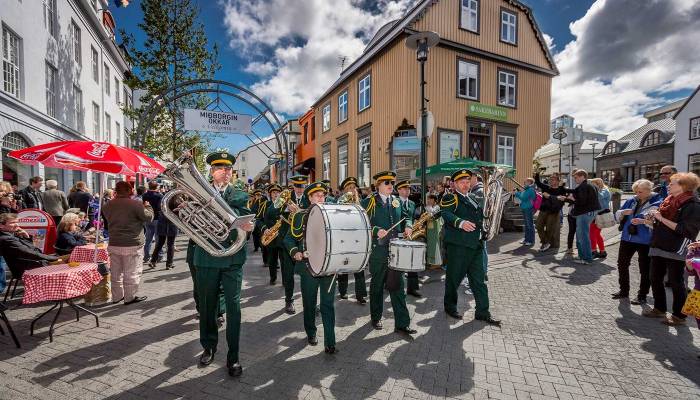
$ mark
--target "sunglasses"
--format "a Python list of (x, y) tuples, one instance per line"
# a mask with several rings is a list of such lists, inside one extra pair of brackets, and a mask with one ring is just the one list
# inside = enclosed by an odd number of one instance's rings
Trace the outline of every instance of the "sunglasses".
[(392, 185), (392, 187), (395, 183), (395, 181), (386, 180), (381, 182), (383, 182), (383, 184), (388, 185)]

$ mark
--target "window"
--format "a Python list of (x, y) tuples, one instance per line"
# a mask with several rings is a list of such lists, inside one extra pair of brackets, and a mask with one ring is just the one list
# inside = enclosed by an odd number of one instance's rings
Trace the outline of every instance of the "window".
[(84, 116), (83, 109), (83, 95), (81, 90), (77, 85), (73, 85), (74, 103), (73, 101), (74, 114), (73, 112), (74, 120), (74, 129), (81, 131), (83, 128), (84, 121), (83, 123)]
[(75, 62), (78, 66), (82, 66), (81, 45), (81, 31), (77, 24), (73, 21), (71, 21), (71, 36), (73, 56)]
[(690, 121), (689, 136), (690, 140), (699, 139), (700, 139), (700, 117), (694, 117), (696, 118), (691, 118)]
[(348, 146), (347, 139), (339, 142), (338, 147), (338, 182), (342, 182), (348, 175)]
[(105, 113), (105, 136), (104, 140), (108, 142), (112, 142), (111, 129), (111, 116), (107, 113)]
[(497, 156), (497, 163), (507, 165), (514, 166), (514, 143), (515, 139), (511, 136), (498, 135)]
[(93, 116), (93, 132), (95, 140), (98, 141), (100, 140), (100, 108), (97, 104), (93, 102), (92, 104)]
[(322, 179), (330, 179), (330, 144), (326, 144), (323, 146), (322, 155)]
[(656, 145), (661, 144), (661, 132), (659, 131), (654, 131), (647, 134), (647, 135), (644, 139), (642, 145), (642, 147), (644, 147)]
[(359, 81), (358, 86), (358, 113), (370, 107), (371, 105), (371, 75), (368, 74)]
[(688, 165), (688, 171), (700, 175), (700, 154), (691, 154), (690, 156), (689, 154)]
[(500, 40), (507, 43), (513, 44), (517, 44), (517, 14), (513, 12), (502, 9), (501, 12), (501, 27)]
[(121, 127), (120, 123), (115, 121), (115, 141), (117, 145), (121, 145)]
[(331, 108), (330, 103), (324, 106), (322, 112), (323, 123), (322, 128), (323, 128), (323, 132), (330, 130), (330, 123), (331, 119), (330, 114)]
[(126, 85), (122, 85), (123, 91), (123, 95), (122, 99), (124, 103), (123, 104), (124, 108), (128, 108), (129, 106), (129, 96), (128, 92), (127, 87)]
[(103, 64), (104, 81), (105, 89), (105, 93), (110, 96), (110, 70), (106, 63)]
[(304, 144), (307, 144), (308, 142), (308, 122), (303, 125), (303, 136)]
[(91, 63), (93, 80), (97, 83), (99, 84), (99, 70), (98, 66), (99, 58), (97, 50), (93, 47), (91, 45)]
[(653, 182), (658, 180), (660, 169), (666, 164), (659, 163), (655, 164), (641, 165), (641, 171), (640, 177), (646, 179), (650, 180)]
[(241, 177), (246, 177), (247, 175), (246, 176), (246, 171), (247, 170), (243, 169), (239, 172), (241, 172)]
[(119, 91), (120, 82), (118, 78), (116, 77), (114, 77), (114, 90), (116, 103), (119, 104), (120, 100), (120, 89)]
[(370, 187), (370, 168), (371, 154), (370, 150), (371, 138), (369, 134), (368, 134), (358, 139), (358, 166), (357, 173), (358, 183), (359, 187)]
[(610, 142), (605, 148), (603, 152), (604, 155), (617, 153), (618, 151), (618, 144), (615, 142)]
[(478, 33), (479, 29), (479, 0), (461, 0), (461, 4), (460, 27), (473, 32)]
[(46, 99), (46, 105), (47, 115), (52, 117), (56, 117), (56, 99), (57, 81), (56, 83), (57, 75), (57, 69), (47, 62), (45, 66), (46, 70), (45, 71)]
[(2, 41), (3, 67), (3, 90), (13, 96), (19, 98), (20, 94), (20, 38), (6, 27), (2, 25)]
[(97, 0), (91, 0), (91, 5), (94, 11), (97, 12), (98, 8), (97, 5)]
[(346, 121), (348, 117), (348, 91), (346, 90), (338, 96), (338, 123)]
[(56, 18), (56, 0), (44, 0), (43, 3), (44, 20), (45, 26), (49, 32), (52, 37), (56, 38), (57, 34), (57, 30), (56, 27), (57, 23)]
[(478, 100), (479, 95), (478, 91), (479, 79), (479, 64), (464, 60), (458, 60), (458, 96), (469, 99)]
[(516, 107), (516, 96), (517, 76), (515, 73), (504, 71), (498, 71), (498, 104), (501, 105), (511, 107)]

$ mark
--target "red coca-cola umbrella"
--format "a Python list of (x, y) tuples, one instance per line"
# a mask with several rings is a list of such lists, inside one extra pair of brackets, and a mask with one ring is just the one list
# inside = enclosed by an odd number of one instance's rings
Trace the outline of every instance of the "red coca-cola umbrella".
[(157, 177), (164, 169), (162, 165), (142, 153), (135, 150), (105, 142), (81, 141), (64, 141), (44, 144), (9, 152), (8, 155), (25, 164), (35, 165), (40, 163), (47, 167), (100, 172), (124, 175), (133, 175), (140, 174), (149, 178)]

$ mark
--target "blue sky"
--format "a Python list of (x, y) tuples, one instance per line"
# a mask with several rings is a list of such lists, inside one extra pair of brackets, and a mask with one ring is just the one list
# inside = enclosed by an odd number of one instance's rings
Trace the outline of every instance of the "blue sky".
[[(554, 80), (552, 116), (567, 113), (575, 116), (585, 129), (605, 132), (617, 137), (641, 125), (644, 110), (687, 96), (699, 82), (693, 82), (692, 71), (683, 63), (660, 70), (652, 61), (655, 56), (662, 57), (671, 51), (671, 56), (682, 57), (690, 67), (700, 65), (697, 56), (680, 53), (671, 47), (681, 35), (687, 40), (688, 33), (679, 31), (646, 28), (643, 36), (638, 27), (661, 20), (666, 13), (668, 23), (679, 23), (700, 10), (691, 0), (665, 0), (661, 2), (630, 0), (524, 0), (533, 10), (541, 30), (553, 40), (552, 51), (562, 74)], [(231, 0), (203, 1), (198, 3), (210, 46), (219, 43), (221, 68), (216, 78), (250, 87), (272, 105), (275, 111), (288, 117), (300, 115), (337, 75), (338, 54), (345, 55), (351, 61), (383, 22), (396, 18), (415, 0), (379, 0), (375, 1), (325, 0)], [(136, 25), (142, 20), (140, 1), (135, 0), (125, 9), (110, 5), (118, 26), (134, 34), (138, 41), (143, 36)], [(215, 147), (227, 147), (234, 152), (251, 143), (246, 138), (227, 137), (215, 140)], [(307, 16), (313, 13), (326, 22), (322, 25), (288, 23), (299, 15)], [(280, 5), (294, 4), (300, 14), (281, 15), (272, 11)], [(320, 82), (315, 88), (298, 75), (313, 74)], [(319, 58), (310, 61), (313, 65), (295, 65), (304, 54)], [(336, 49), (326, 54), (317, 54), (318, 43)], [(342, 22), (337, 26), (331, 26), (334, 15)], [(664, 2), (676, 7), (664, 7)], [(318, 92), (310, 98), (308, 92)], [(304, 97), (296, 92), (305, 92)]]

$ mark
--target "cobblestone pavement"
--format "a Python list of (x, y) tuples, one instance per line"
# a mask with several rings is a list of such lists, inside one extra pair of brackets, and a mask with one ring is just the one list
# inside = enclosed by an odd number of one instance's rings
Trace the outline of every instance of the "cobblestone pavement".
[[(506, 233), (490, 244), (491, 264), (489, 285), (492, 313), (505, 322), (500, 329), (473, 320), (473, 297), (459, 293), (461, 310), (466, 311), (463, 322), (445, 316), (442, 305), (444, 273), (430, 273), (422, 288), (424, 299), (408, 298), (408, 307), (418, 333), (412, 340), (393, 333), (392, 313), (385, 310), (386, 326), (381, 332), (370, 329), (368, 308), (351, 299), (336, 301), (338, 355), (323, 353), (323, 346), (307, 347), (300, 312), (291, 317), (283, 313), (283, 287), (268, 285), (268, 271), (261, 267), (260, 252), (252, 254), (245, 268), (242, 298), (243, 308), (241, 359), (245, 369), (241, 379), (229, 379), (224, 367), (226, 349), (223, 331), (215, 364), (203, 369), (197, 365), (200, 350), (189, 272), (179, 251), (175, 270), (145, 272), (141, 293), (150, 296), (147, 301), (130, 306), (112, 305), (97, 308), (101, 323), (98, 329), (90, 317), (74, 322), (71, 312), (63, 312), (52, 344), (48, 341), (47, 321), (43, 321), (34, 337), (29, 337), (29, 321), (49, 306), (18, 307), (7, 312), (24, 346), (17, 350), (7, 336), (0, 336), (0, 399), (127, 399), (136, 398), (279, 399), (292, 398), (387, 399), (479, 398), (516, 399), (700, 399), (700, 333), (693, 324), (674, 329), (640, 316), (641, 308), (626, 301), (612, 301), (609, 294), (617, 290), (615, 228), (607, 230), (609, 258), (587, 266), (575, 265), (563, 253), (539, 255), (516, 245), (522, 234)], [(301, 309), (297, 278), (296, 308)], [(177, 242), (184, 248), (184, 238)]]

